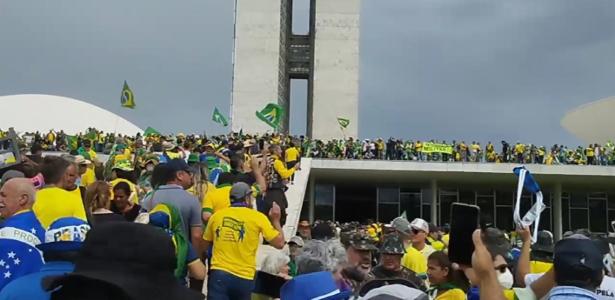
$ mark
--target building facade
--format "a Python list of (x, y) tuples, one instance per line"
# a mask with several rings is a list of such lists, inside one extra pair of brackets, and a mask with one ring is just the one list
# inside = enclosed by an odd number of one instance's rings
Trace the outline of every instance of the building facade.
[[(386, 223), (405, 212), (410, 220), (419, 217), (439, 225), (450, 223), (450, 208), (452, 203), (459, 202), (478, 205), (481, 210), (481, 221), (491, 223), (502, 229), (514, 230), (513, 211), (516, 198), (517, 178), (512, 172), (515, 164), (437, 163), (421, 162), (313, 160), (308, 188), (302, 211), (302, 219), (318, 219), (335, 220), (340, 222), (374, 220)], [(541, 186), (547, 208), (542, 212), (540, 228), (552, 231), (556, 237), (561, 237), (564, 231), (587, 228), (594, 232), (613, 231), (610, 224), (615, 218), (615, 167), (589, 166), (562, 166), (528, 165), (529, 169)], [(532, 195), (523, 193), (521, 207), (522, 215), (534, 204)]]
[[(305, 34), (296, 34), (292, 32), (293, 0), (235, 0), (235, 24), (231, 110), (231, 122), (233, 131), (256, 133), (271, 131), (272, 129), (255, 117), (255, 113), (270, 103), (276, 103), (285, 108), (286, 114), (279, 131), (284, 133), (288, 132), (290, 120), (290, 81), (294, 79), (307, 80), (307, 135), (312, 138), (323, 139), (340, 138), (344, 136), (357, 136), (358, 128), (358, 110), (360, 11), (360, 0), (310, 0), (309, 21), (309, 32)], [(337, 122), (338, 116), (352, 121), (342, 133)]]

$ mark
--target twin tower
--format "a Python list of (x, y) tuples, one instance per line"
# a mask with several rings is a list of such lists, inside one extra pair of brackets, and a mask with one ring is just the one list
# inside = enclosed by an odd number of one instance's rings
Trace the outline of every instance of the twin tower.
[[(271, 127), (257, 119), (254, 113), (272, 102), (283, 106), (286, 112), (279, 132), (288, 133), (290, 113), (290, 79), (302, 79), (308, 81), (307, 126), (307, 136), (317, 139), (332, 139), (347, 136), (357, 137), (358, 131), (359, 59), (360, 15), (360, 0), (310, 0), (309, 29), (308, 34), (294, 34), (292, 30), (293, 0), (235, 0), (235, 25), (231, 114), (232, 129), (236, 132), (243, 128), (243, 132), (260, 133), (271, 131)], [(337, 120), (338, 116), (350, 120), (350, 125), (342, 132)]]

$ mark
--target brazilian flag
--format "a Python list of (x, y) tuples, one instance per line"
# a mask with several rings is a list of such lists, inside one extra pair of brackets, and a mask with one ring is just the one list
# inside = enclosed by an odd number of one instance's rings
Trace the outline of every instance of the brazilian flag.
[(77, 150), (79, 146), (78, 143), (78, 138), (79, 137), (75, 136), (66, 135), (66, 142), (69, 149), (70, 150)]
[(161, 136), (160, 132), (155, 129), (151, 127), (147, 127), (143, 135), (146, 137), (154, 135)]
[(339, 117), (338, 116), (337, 120), (339, 124), (343, 129), (347, 128), (350, 123), (350, 120), (348, 119), (343, 118)]
[(212, 118), (213, 121), (220, 124), (225, 127), (228, 126), (228, 122), (227, 120), (220, 112), (217, 108), (215, 108)]
[(132, 91), (128, 85), (126, 81), (125, 80), (124, 85), (122, 90), (121, 99), (121, 103), (122, 107), (131, 108), (129, 109), (134, 109), (135, 106), (134, 95)]
[(284, 113), (284, 109), (280, 105), (272, 103), (268, 103), (260, 112), (256, 111), (256, 116), (262, 121), (269, 125), (274, 129), (278, 129), (281, 123)]

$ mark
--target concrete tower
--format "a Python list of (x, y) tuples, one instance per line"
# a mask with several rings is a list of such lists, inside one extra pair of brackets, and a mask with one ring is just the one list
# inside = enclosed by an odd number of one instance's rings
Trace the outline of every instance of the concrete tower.
[[(310, 0), (310, 29), (307, 34), (297, 35), (292, 33), (292, 0), (235, 0), (235, 26), (233, 72), (233, 84), (231, 106), (231, 122), (233, 131), (256, 132), (272, 131), (270, 127), (256, 118), (255, 113), (270, 102), (278, 103), (285, 108), (286, 116), (280, 131), (287, 132), (289, 127), (290, 97), (290, 79), (308, 79), (307, 135), (313, 138), (324, 139), (340, 138), (344, 135), (356, 137), (358, 132), (359, 39), (360, 11), (360, 0)], [(352, 122), (343, 133), (339, 128), (337, 117), (349, 118)]]

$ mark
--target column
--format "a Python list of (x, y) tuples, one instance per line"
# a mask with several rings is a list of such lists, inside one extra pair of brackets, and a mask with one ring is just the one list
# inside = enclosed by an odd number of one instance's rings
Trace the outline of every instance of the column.
[(438, 221), (438, 208), (437, 204), (438, 198), (438, 187), (436, 179), (432, 179), (430, 183), (431, 197), (431, 223), (435, 224), (439, 224)]
[(308, 187), (309, 213), (309, 218), (310, 224), (313, 224), (314, 220), (314, 212), (315, 200), (314, 202), (315, 196), (315, 178), (312, 176), (313, 177), (309, 179)]
[(561, 183), (556, 183), (554, 187), (553, 200), (552, 198), (551, 208), (553, 216), (553, 228), (554, 240), (556, 241), (562, 238), (563, 233), (562, 222), (562, 187)]

